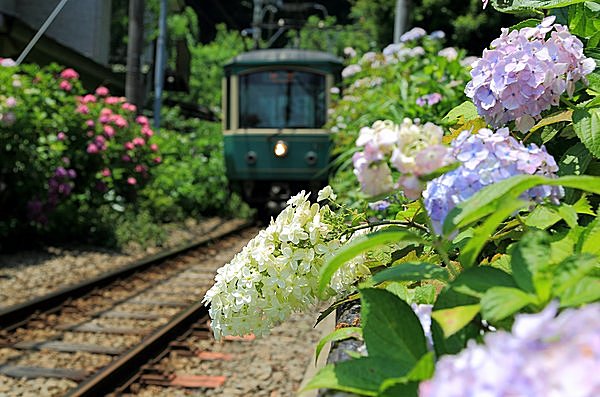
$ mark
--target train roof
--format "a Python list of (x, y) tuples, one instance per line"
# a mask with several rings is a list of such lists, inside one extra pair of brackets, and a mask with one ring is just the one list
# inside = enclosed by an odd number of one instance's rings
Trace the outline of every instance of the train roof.
[(312, 66), (334, 70), (340, 69), (342, 65), (342, 60), (332, 54), (325, 52), (309, 50), (291, 49), (262, 49), (243, 53), (235, 57), (225, 65), (225, 70), (229, 71), (238, 72), (250, 68), (258, 66), (275, 65), (301, 65)]

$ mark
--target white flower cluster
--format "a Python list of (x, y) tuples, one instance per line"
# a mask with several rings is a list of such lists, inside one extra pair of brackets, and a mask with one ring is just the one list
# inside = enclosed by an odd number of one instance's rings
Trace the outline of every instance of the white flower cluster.
[[(288, 205), (266, 229), (261, 231), (230, 262), (218, 270), (215, 279), (216, 283), (206, 294), (203, 301), (210, 306), (209, 311), (212, 321), (211, 326), (216, 337), (253, 333), (259, 336), (267, 334), (272, 327), (288, 318), (291, 313), (304, 310), (317, 301), (317, 286), (319, 278), (319, 270), (344, 241), (334, 237), (333, 226), (326, 221), (331, 211), (328, 205), (311, 204), (308, 200), (309, 194), (302, 192), (288, 200)], [(338, 270), (330, 283), (331, 293), (343, 293), (359, 278), (370, 273), (368, 269), (362, 262), (363, 258), (359, 257)], [(335, 196), (330, 187), (326, 187), (318, 195), (319, 200), (329, 199), (334, 200)]]

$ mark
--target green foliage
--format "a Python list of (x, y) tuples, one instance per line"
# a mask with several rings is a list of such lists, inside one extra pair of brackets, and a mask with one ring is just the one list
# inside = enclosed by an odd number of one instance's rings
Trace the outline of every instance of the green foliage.
[(190, 90), (189, 94), (177, 93), (170, 93), (169, 97), (191, 103), (195, 103), (203, 105), (218, 113), (221, 101), (221, 81), (223, 77), (223, 66), (230, 60), (244, 50), (243, 40), (239, 33), (234, 31), (228, 31), (224, 24), (217, 25), (217, 34), (215, 40), (207, 44), (188, 41), (188, 45), (191, 53), (190, 77), (189, 86)]
[(334, 16), (330, 16), (322, 20), (315, 16), (310, 16), (303, 27), (299, 31), (295, 30), (290, 30), (287, 35), (289, 43), (296, 47), (309, 50), (315, 50), (329, 52), (339, 56), (344, 56), (344, 48), (351, 47), (360, 52), (364, 52), (372, 48), (367, 33), (353, 25), (338, 25)]

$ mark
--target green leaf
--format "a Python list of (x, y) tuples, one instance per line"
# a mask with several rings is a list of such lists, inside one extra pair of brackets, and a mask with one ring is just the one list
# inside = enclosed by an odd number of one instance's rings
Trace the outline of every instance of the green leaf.
[(360, 358), (328, 365), (319, 371), (307, 384), (303, 390), (307, 390), (324, 388), (338, 390), (370, 396), (377, 396), (381, 383), (387, 379), (397, 377), (407, 373), (414, 366), (406, 363), (395, 361), (389, 358), (381, 357), (362, 357)]
[(444, 337), (447, 338), (453, 335), (467, 325), (480, 311), (480, 304), (474, 304), (472, 305), (458, 306), (447, 309), (436, 310), (432, 312), (432, 318), (439, 324), (443, 331)]
[(370, 357), (387, 357), (407, 364), (412, 368), (421, 357), (427, 353), (426, 341), (422, 327), (418, 318), (409, 305), (391, 293), (385, 290), (372, 288), (361, 289), (361, 318), (364, 338)]
[(456, 124), (460, 120), (467, 121), (475, 119), (479, 117), (476, 106), (474, 105), (472, 101), (466, 101), (452, 109), (442, 120), (444, 122), (450, 124)]
[(597, 23), (598, 21), (597, 16), (599, 12), (598, 5), (590, 1), (585, 1), (587, 2), (574, 5), (569, 8), (569, 29), (571, 33), (581, 37), (588, 38), (597, 33), (598, 29)]
[(463, 268), (468, 268), (474, 265), (480, 252), (491, 235), (506, 218), (526, 206), (528, 203), (522, 200), (509, 197), (496, 202), (497, 208), (482, 224), (474, 229), (474, 236), (468, 242), (464, 248), (460, 253), (459, 260)]
[(541, 20), (533, 18), (529, 18), (529, 19), (524, 20), (514, 25), (509, 28), (510, 31), (515, 30), (520, 30), (521, 28), (528, 27), (535, 27), (540, 24)]
[(536, 302), (536, 297), (519, 289), (503, 287), (493, 287), (485, 293), (481, 300), (481, 308), (482, 318), (493, 323), (499, 321), (508, 317), (529, 304)]
[(485, 187), (468, 199), (460, 203), (453, 209), (449, 213), (444, 222), (443, 227), (444, 235), (450, 235), (455, 229), (463, 227), (479, 220), (495, 211), (497, 207), (497, 201), (509, 197), (516, 198), (528, 189), (540, 185), (559, 185), (579, 189), (593, 193), (600, 194), (600, 177), (585, 175), (575, 176), (571, 175), (553, 179), (537, 175), (518, 175)]
[(580, 175), (584, 174), (592, 159), (592, 155), (582, 142), (578, 142), (578, 143), (570, 147), (563, 155), (558, 163), (558, 176), (569, 175)]
[(600, 255), (600, 218), (597, 217), (586, 227), (584, 231), (581, 235), (577, 243), (577, 252), (596, 254), (594, 255)]
[(572, 115), (573, 111), (571, 110), (564, 110), (566, 111), (561, 111), (543, 118), (542, 120), (532, 127), (530, 131), (534, 132), (539, 129), (544, 127), (550, 125), (560, 122), (568, 121), (569, 123), (572, 119)]
[(492, 0), (491, 3), (496, 10), (508, 13), (520, 13), (534, 10), (560, 8), (575, 4), (582, 3), (589, 0)]
[(600, 300), (600, 280), (596, 277), (583, 277), (580, 281), (563, 292), (560, 298), (560, 307), (569, 307), (576, 306)]
[(524, 235), (522, 239), (515, 245), (511, 253), (511, 263), (513, 276), (518, 286), (525, 291), (536, 294), (543, 298), (547, 297), (550, 291), (550, 284), (548, 270), (550, 263), (550, 241), (549, 237), (545, 232), (539, 231), (533, 231)]
[(568, 258), (559, 264), (554, 271), (553, 288), (554, 296), (560, 296), (567, 290), (572, 287), (593, 270), (598, 267), (598, 257), (591, 254), (578, 254)]
[(580, 214), (595, 215), (594, 211), (593, 211), (588, 199), (587, 200), (587, 195), (583, 194), (580, 198), (576, 203), (572, 206), (576, 213)]
[(326, 343), (331, 342), (338, 341), (351, 338), (358, 338), (362, 337), (362, 329), (359, 327), (343, 327), (345, 328), (340, 328), (332, 332), (320, 340), (317, 345), (316, 350), (315, 358), (315, 362), (317, 361), (322, 350)]
[(431, 378), (433, 376), (435, 365), (435, 358), (433, 352), (427, 352), (417, 363), (408, 374), (402, 377), (387, 379), (381, 384), (378, 397), (405, 397), (412, 396), (417, 397), (417, 390), (419, 381)]
[[(499, 269), (489, 266), (481, 266), (468, 269), (463, 272), (450, 284), (450, 288), (458, 293), (480, 299), (490, 288), (499, 286), (510, 287), (518, 287), (511, 275)], [(439, 304), (435, 304), (439, 307)]]
[(577, 135), (586, 147), (595, 157), (600, 158), (600, 108), (583, 109), (579, 108), (574, 111), (573, 116), (573, 125)]
[(539, 229), (544, 230), (561, 220), (561, 218), (553, 207), (551, 207), (544, 205), (537, 205), (534, 209), (524, 220), (525, 225), (535, 228)]
[(325, 292), (333, 275), (342, 265), (351, 260), (360, 254), (368, 251), (378, 246), (402, 242), (409, 242), (424, 243), (423, 239), (419, 236), (409, 231), (396, 228), (390, 228), (356, 238), (340, 249), (333, 258), (332, 258), (321, 268), (318, 289), (320, 295), (325, 297)]
[(440, 266), (429, 263), (401, 263), (384, 270), (374, 275), (372, 280), (376, 283), (380, 283), (386, 281), (418, 281), (428, 279), (448, 280), (448, 270)]

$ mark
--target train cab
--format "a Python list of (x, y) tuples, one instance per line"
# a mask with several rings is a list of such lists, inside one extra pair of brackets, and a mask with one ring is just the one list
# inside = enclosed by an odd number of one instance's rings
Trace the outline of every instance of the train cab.
[(295, 49), (267, 49), (247, 52), (236, 57), (225, 66), (225, 76), (223, 80), (223, 127), (226, 170), (231, 188), (241, 194), (243, 199), (261, 212), (276, 212), (290, 196), (301, 190), (316, 191), (327, 184), (330, 143), (329, 131), (324, 128), (330, 101), (330, 89), (338, 79), (342, 66), (340, 59), (328, 53)]

